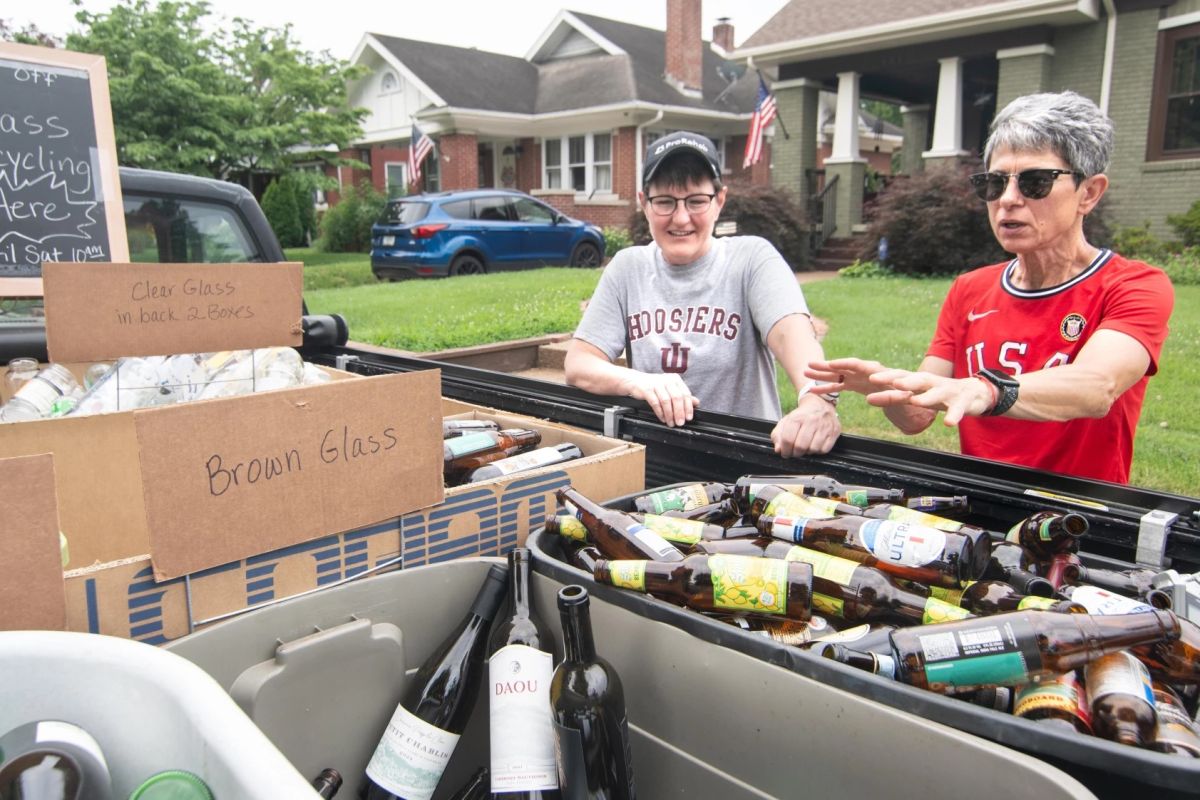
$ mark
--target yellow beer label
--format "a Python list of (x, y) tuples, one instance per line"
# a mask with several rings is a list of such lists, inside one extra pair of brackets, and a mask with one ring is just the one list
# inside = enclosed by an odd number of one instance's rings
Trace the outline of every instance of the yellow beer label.
[(926, 601), (923, 616), (923, 624), (943, 622), (963, 619), (975, 616), (967, 610), (930, 596)]
[(1109, 507), (1101, 503), (1084, 499), (1072, 497), (1036, 489), (1027, 489), (1022, 492), (1026, 495), (1038, 497), (1102, 511), (1108, 511)]
[(837, 513), (837, 508), (840, 503), (839, 501), (826, 497), (804, 496), (802, 499), (811, 506), (832, 515)]
[(713, 591), (714, 608), (733, 611), (749, 611), (772, 614), (785, 614), (787, 605), (787, 582), (788, 562), (783, 560), (732, 555), (712, 555), (708, 559)]
[(769, 517), (774, 516), (792, 516), (810, 519), (822, 519), (833, 518), (832, 514), (815, 505), (807, 498), (784, 492), (777, 496), (768, 503), (763, 512), (763, 516)]
[(844, 617), (844, 600), (830, 596), (814, 592), (812, 596), (812, 606), (813, 610), (827, 615), (839, 617)]
[(1014, 704), (1014, 716), (1023, 716), (1034, 710), (1051, 709), (1076, 714), (1079, 703), (1076, 687), (1058, 682), (1052, 682), (1043, 684), (1029, 684), (1018, 691)]
[(587, 529), (575, 516), (559, 515), (556, 518), (560, 534), (564, 537), (579, 542), (588, 542), (588, 537)]
[(800, 546), (791, 547), (784, 558), (788, 561), (800, 561), (812, 565), (814, 577), (825, 579), (845, 586), (849, 585), (852, 573), (861, 565), (857, 562), (824, 553)]
[(964, 590), (977, 581), (966, 580), (961, 582), (959, 589), (953, 589), (937, 586), (932, 586), (926, 587), (932, 597), (938, 599), (956, 606), (961, 606)]
[(962, 522), (957, 521), (902, 506), (894, 506), (889, 509), (887, 520), (911, 522), (946, 531), (954, 532), (960, 530), (963, 526)]
[(1021, 599), (1018, 604), (1018, 610), (1025, 610), (1029, 609), (1042, 610), (1048, 610), (1061, 601), (1051, 598), (1047, 598), (1035, 596), (1028, 596)]
[(646, 560), (616, 560), (608, 562), (608, 566), (610, 574), (609, 581), (613, 586), (629, 589), (645, 593), (645, 582)]
[(691, 545), (701, 541), (705, 522), (701, 521), (670, 517), (652, 514), (645, 514), (643, 520), (643, 526), (657, 533), (663, 538), (673, 543)]

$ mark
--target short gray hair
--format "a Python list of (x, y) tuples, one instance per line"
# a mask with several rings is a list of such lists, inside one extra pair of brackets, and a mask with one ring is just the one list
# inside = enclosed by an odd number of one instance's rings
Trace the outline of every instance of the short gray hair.
[(1107, 169), (1113, 148), (1113, 123), (1091, 100), (1072, 91), (1058, 93), (1041, 93), (1022, 96), (1012, 101), (994, 118), (984, 152), (984, 164), (989, 165), (995, 149), (1003, 147), (1024, 152), (1050, 149), (1072, 168), (1088, 177), (1102, 173)]

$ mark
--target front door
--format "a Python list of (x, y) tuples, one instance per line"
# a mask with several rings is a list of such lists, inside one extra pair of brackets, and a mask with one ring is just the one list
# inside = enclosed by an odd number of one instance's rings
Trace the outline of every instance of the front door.
[(480, 143), (477, 148), (478, 156), (478, 178), (479, 188), (495, 188), (494, 148), (491, 143)]

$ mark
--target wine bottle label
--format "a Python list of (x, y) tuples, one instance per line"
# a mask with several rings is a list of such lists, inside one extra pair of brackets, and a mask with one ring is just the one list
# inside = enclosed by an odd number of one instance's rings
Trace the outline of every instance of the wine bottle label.
[(609, 582), (614, 586), (642, 592), (646, 592), (645, 581), (646, 560), (615, 560), (608, 562), (609, 574)]
[(640, 523), (633, 523), (626, 528), (626, 532), (656, 555), (660, 560), (672, 555), (677, 559), (679, 558), (679, 551), (661, 536)]
[(550, 447), (538, 449), (492, 462), (489, 466), (498, 470), (503, 476), (519, 471), (533, 469), (537, 467), (557, 463), (563, 459), (563, 454), (555, 448)]
[(1103, 615), (1109, 615), (1150, 612), (1154, 610), (1149, 604), (1089, 585), (1080, 585), (1071, 590), (1070, 599), (1084, 606), (1090, 614)]
[(918, 510), (902, 506), (892, 506), (888, 511), (887, 520), (915, 523), (940, 530), (954, 532), (959, 531), (963, 526), (962, 522), (941, 517)]
[(646, 496), (655, 513), (661, 514), (666, 511), (687, 511), (705, 505), (709, 502), (705, 489), (701, 484), (692, 484), (690, 485), (656, 492)]
[(1085, 668), (1085, 680), (1092, 703), (1107, 695), (1117, 693), (1140, 697), (1153, 707), (1154, 699), (1151, 681), (1147, 668), (1133, 654), (1123, 651), (1104, 656), (1089, 663)]
[(913, 567), (923, 566), (940, 560), (946, 548), (946, 533), (935, 529), (906, 522), (871, 519), (863, 525), (859, 533), (865, 547), (881, 560), (900, 566)]
[(783, 560), (731, 555), (714, 555), (708, 557), (713, 593), (714, 607), (731, 611), (751, 611), (770, 614), (785, 614), (787, 607), (787, 562)]
[(811, 602), (813, 610), (825, 614), (841, 618), (845, 617), (844, 608), (845, 603), (843, 599), (830, 596), (815, 592), (813, 592)]
[(1090, 712), (1083, 689), (1074, 672), (1070, 672), (1051, 682), (1028, 684), (1019, 689), (1015, 698), (1013, 712), (1015, 716), (1024, 716), (1044, 710), (1054, 710), (1064, 712), (1078, 718), (1090, 728)]
[(1009, 686), (1030, 682), (1030, 674), (1040, 672), (1042, 661), (1035, 632), (1028, 621), (1020, 617), (1013, 617), (991, 625), (944, 631), (921, 633), (920, 628), (910, 629), (918, 647), (924, 657), (926, 680), (932, 690), (939, 691), (946, 688), (969, 688), (988, 685)]
[(467, 433), (460, 437), (444, 440), (444, 446), (451, 454), (455, 458), (489, 449), (495, 446), (496, 442), (492, 435), (485, 433)]
[(702, 540), (702, 536), (705, 525), (702, 521), (683, 518), (668, 517), (652, 514), (646, 514), (642, 520), (646, 528), (657, 533), (665, 539), (676, 544), (693, 545)]
[(1054, 598), (1047, 598), (1035, 596), (1026, 596), (1019, 601), (1017, 606), (1018, 610), (1049, 610), (1062, 601)]
[(853, 561), (824, 553), (800, 546), (796, 546), (789, 549), (784, 559), (788, 561), (799, 561), (812, 565), (814, 577), (831, 581), (843, 586), (848, 586), (854, 571), (861, 565)]
[(925, 603), (923, 613), (923, 624), (944, 622), (968, 618), (974, 616), (969, 611), (956, 605), (938, 599), (934, 597), (928, 597)]
[(407, 800), (430, 800), (460, 737), (421, 720), (399, 704), (366, 768), (367, 776), (384, 789)]
[(490, 760), (492, 793), (558, 789), (555, 763), (554, 738), (549, 690), (553, 669), (551, 654), (526, 645), (512, 644), (500, 648), (489, 658)]
[(863, 508), (869, 504), (868, 491), (859, 489), (846, 490), (845, 497), (845, 503)]
[(583, 543), (588, 542), (588, 533), (586, 527), (575, 516), (559, 515), (555, 518), (558, 524), (559, 533), (566, 538)]
[[(554, 742), (561, 795), (565, 798), (605, 797), (614, 800), (636, 800), (627, 718), (623, 715), (613, 732), (605, 720), (591, 727), (593, 736), (603, 737), (604, 742), (593, 742), (591, 748), (586, 749), (581, 731), (554, 721)], [(612, 741), (606, 734), (611, 732), (621, 739), (620, 743)], [(613, 777), (623, 781), (622, 785), (611, 785)], [(588, 749), (596, 755), (592, 761), (588, 757)]]
[(553, 725), (555, 754), (557, 767), (559, 788), (564, 798), (585, 798), (590, 796), (588, 773), (582, 735), (579, 730), (564, 726), (555, 721)]

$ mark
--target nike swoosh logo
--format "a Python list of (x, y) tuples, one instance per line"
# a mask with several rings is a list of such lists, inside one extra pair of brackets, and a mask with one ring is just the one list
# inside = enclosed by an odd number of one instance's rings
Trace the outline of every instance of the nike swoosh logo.
[(977, 314), (972, 311), (967, 314), (968, 322), (973, 322), (983, 318), (993, 313), (997, 313), (999, 309), (993, 309), (988, 311)]

